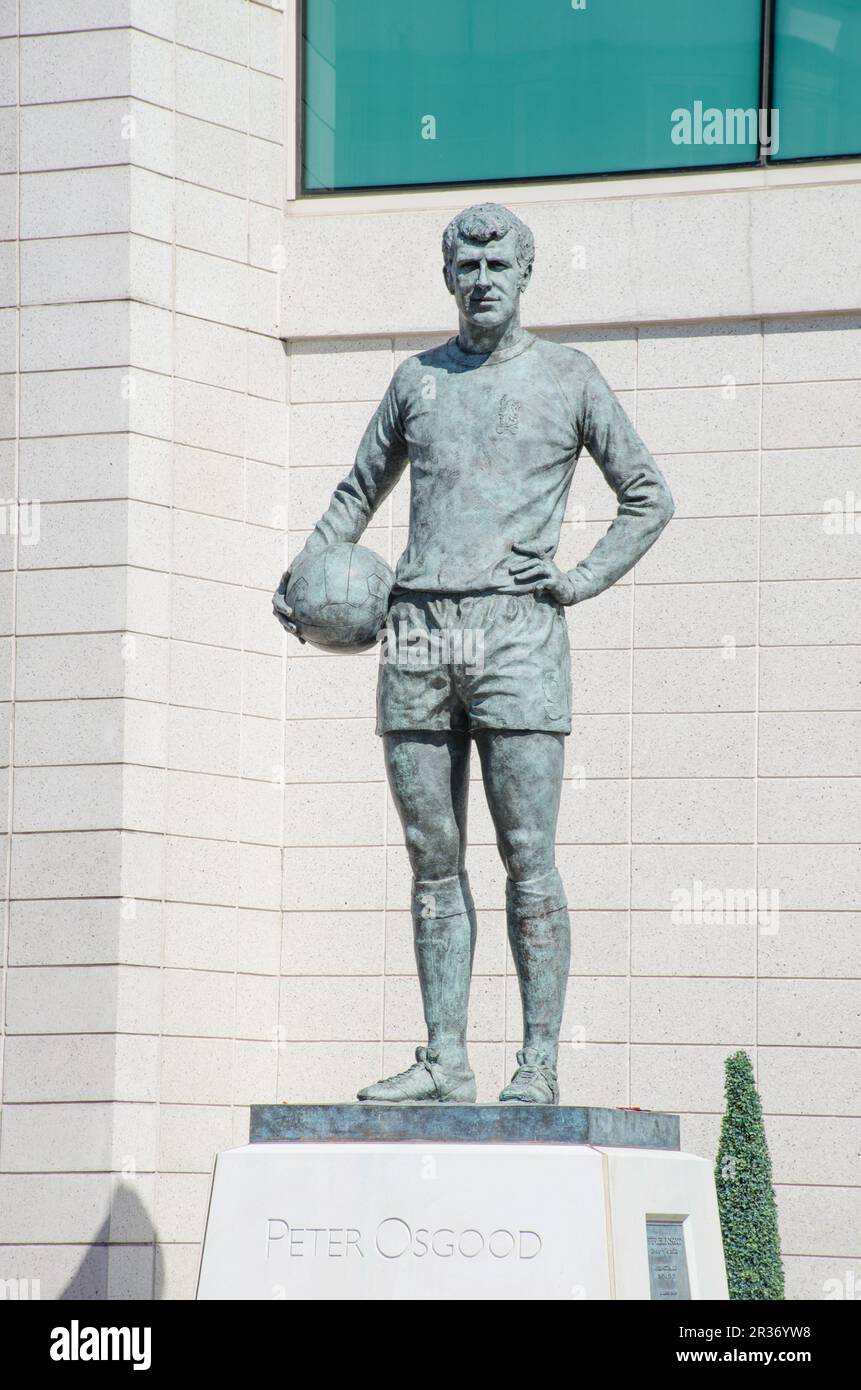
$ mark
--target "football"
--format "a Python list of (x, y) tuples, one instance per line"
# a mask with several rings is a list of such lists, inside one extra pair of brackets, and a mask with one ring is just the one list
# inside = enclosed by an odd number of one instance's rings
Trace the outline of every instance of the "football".
[(293, 618), (302, 637), (314, 646), (329, 652), (362, 652), (376, 645), (384, 626), (394, 576), (388, 565), (374, 552), (359, 544), (341, 541), (301, 560), (291, 572), (284, 600), (293, 610)]

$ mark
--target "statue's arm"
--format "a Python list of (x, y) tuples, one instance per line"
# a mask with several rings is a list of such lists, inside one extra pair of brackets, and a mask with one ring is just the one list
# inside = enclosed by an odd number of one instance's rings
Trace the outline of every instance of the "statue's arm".
[(361, 537), (372, 517), (396, 483), (407, 463), (408, 453), (401, 418), (396, 373), (363, 436), (352, 470), (336, 487), (326, 511), (316, 524), (302, 551), (291, 560), (290, 566), (283, 574), (273, 598), (273, 612), (286, 630), (303, 641), (291, 607), (287, 604), (286, 595), (291, 573), (302, 561), (303, 557), (313, 554), (336, 542), (355, 542)]
[(665, 479), (605, 379), (594, 365), (585, 382), (580, 427), (582, 440), (618, 499), (618, 512), (608, 530), (591, 551), (568, 575), (572, 585), (574, 603), (595, 596), (614, 583), (633, 567), (653, 544), (673, 515), (674, 503)]
[(338, 485), (325, 512), (316, 524), (304, 547), (304, 553), (313, 554), (335, 542), (356, 542), (362, 536), (372, 517), (396, 484), (407, 463), (407, 448), (402, 424), (396, 376), (392, 381), (362, 437), (352, 470)]

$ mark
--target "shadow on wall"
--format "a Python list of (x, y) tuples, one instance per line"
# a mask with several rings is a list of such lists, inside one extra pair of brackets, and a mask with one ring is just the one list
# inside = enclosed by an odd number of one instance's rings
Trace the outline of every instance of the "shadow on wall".
[(59, 1296), (59, 1301), (159, 1300), (162, 1296), (164, 1277), (162, 1254), (150, 1215), (132, 1186), (121, 1182), (114, 1190), (109, 1217), (104, 1221), (76, 1271)]

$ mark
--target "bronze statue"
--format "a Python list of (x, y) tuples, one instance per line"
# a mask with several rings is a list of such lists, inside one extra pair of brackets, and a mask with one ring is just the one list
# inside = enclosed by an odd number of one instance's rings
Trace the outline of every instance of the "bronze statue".
[[(520, 297), (530, 281), (534, 254), (533, 234), (512, 212), (493, 203), (460, 212), (443, 233), (443, 274), (459, 310), (458, 335), (401, 363), (359, 446), (356, 460), (273, 599), (282, 626), (302, 637), (285, 594), (290, 575), (305, 558), (336, 542), (355, 542), (410, 463), (411, 502), (408, 544), (397, 565), (379, 677), (377, 731), (383, 738), (387, 776), (402, 822), (412, 870), (415, 950), (429, 1040), (406, 1071), (361, 1090), (359, 1099), (392, 1102), (472, 1102), (477, 1091), (466, 1048), (467, 1009), (476, 927), (465, 865), (469, 758), (474, 741), (505, 871), (508, 934), (520, 985), (525, 1030), (516, 1073), (499, 1097), (502, 1102), (558, 1104), (557, 1052), (570, 957), (569, 922), (565, 891), (555, 863), (555, 836), (563, 773), (563, 737), (570, 732), (570, 657), (565, 608), (598, 594), (625, 574), (652, 545), (673, 514), (672, 496), (654, 461), (598, 369), (587, 355), (533, 335), (520, 326)], [(575, 465), (585, 446), (618, 498), (618, 515), (587, 557), (566, 574), (553, 561)], [(410, 658), (421, 647), (427, 660)]]

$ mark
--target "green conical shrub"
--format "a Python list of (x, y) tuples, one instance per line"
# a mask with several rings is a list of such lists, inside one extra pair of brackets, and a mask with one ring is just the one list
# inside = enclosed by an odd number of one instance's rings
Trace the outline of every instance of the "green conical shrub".
[(782, 1300), (785, 1296), (771, 1164), (765, 1135), (760, 1098), (757, 1091), (751, 1062), (746, 1052), (740, 1051), (725, 1059), (725, 1108), (716, 1163), (715, 1175), (730, 1300)]

